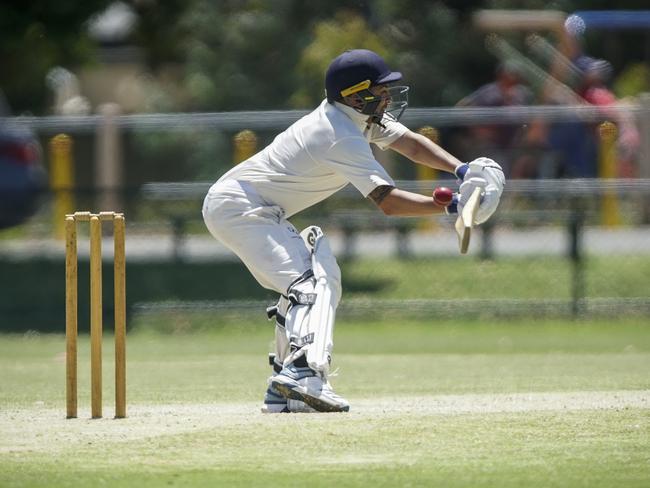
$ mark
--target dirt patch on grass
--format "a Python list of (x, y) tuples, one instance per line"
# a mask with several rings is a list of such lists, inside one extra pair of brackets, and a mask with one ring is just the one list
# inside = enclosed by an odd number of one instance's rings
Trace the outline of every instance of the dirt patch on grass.
[(511, 413), (531, 411), (582, 410), (632, 408), (650, 408), (650, 390), (640, 390), (638, 391), (576, 392), (516, 393), (512, 394), (474, 394), (395, 398), (391, 399), (383, 398), (376, 402), (368, 399), (361, 400), (352, 406), (363, 413), (390, 413), (394, 410), (402, 414), (406, 413), (419, 415), (452, 414)]
[[(0, 412), (0, 454), (66, 450), (74, 446), (127, 442), (161, 436), (176, 435), (225, 427), (250, 426), (254, 424), (266, 425), (276, 421), (300, 423), (308, 415), (311, 420), (326, 422), (334, 414), (264, 415), (260, 413), (258, 403), (249, 402), (226, 404), (129, 405), (128, 418), (117, 420), (109, 418), (91, 420), (89, 410), (80, 410), (78, 419), (65, 419), (63, 411), (36, 405), (29, 408), (6, 409)], [(352, 420), (364, 421), (370, 418), (394, 418), (404, 416), (415, 416), (508, 413), (535, 411), (611, 410), (630, 408), (650, 409), (650, 390), (633, 391), (525, 393), (419, 396), (367, 399), (351, 399), (352, 409), (346, 416)], [(105, 414), (110, 415), (111, 411), (106, 407)]]

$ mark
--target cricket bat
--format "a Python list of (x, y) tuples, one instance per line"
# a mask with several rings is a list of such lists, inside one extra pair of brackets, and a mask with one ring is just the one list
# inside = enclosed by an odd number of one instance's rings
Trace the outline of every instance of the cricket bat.
[(481, 194), (481, 188), (477, 186), (472, 193), (458, 216), (455, 224), (455, 228), (458, 235), (460, 251), (461, 254), (466, 254), (469, 246), (472, 228), (474, 224), (477, 212), (480, 204)]

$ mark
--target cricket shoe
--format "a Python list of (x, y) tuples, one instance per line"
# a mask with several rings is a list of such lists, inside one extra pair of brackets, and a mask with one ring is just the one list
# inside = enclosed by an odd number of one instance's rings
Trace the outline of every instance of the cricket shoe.
[(262, 413), (312, 413), (316, 411), (301, 401), (290, 399), (288, 400), (283, 396), (273, 387), (270, 384), (265, 394), (263, 404), (261, 410)]
[(280, 394), (276, 389), (271, 386), (269, 386), (266, 391), (264, 398), (263, 404), (261, 410), (262, 413), (289, 413), (289, 409), (287, 403), (287, 399)]
[(350, 407), (349, 404), (345, 399), (334, 392), (328, 381), (322, 379), (320, 375), (310, 368), (298, 367), (291, 365), (283, 369), (281, 373), (271, 378), (271, 388), (273, 388), (290, 401), (295, 400), (303, 402), (310, 407), (319, 412), (348, 412)]

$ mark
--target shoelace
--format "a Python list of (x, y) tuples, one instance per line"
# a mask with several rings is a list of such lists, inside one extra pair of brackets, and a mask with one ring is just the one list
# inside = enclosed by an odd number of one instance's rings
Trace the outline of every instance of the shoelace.
[(340, 369), (338, 366), (336, 369), (328, 374), (328, 378), (331, 377), (337, 377), (339, 374)]

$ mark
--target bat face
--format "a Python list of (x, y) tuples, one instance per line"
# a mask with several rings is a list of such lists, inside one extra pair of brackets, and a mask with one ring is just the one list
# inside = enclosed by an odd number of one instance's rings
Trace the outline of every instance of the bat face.
[(469, 246), (471, 235), (471, 231), (474, 224), (477, 212), (480, 204), (481, 188), (476, 187), (470, 196), (462, 211), (458, 216), (455, 224), (455, 228), (458, 235), (460, 252), (462, 254), (466, 254)]

